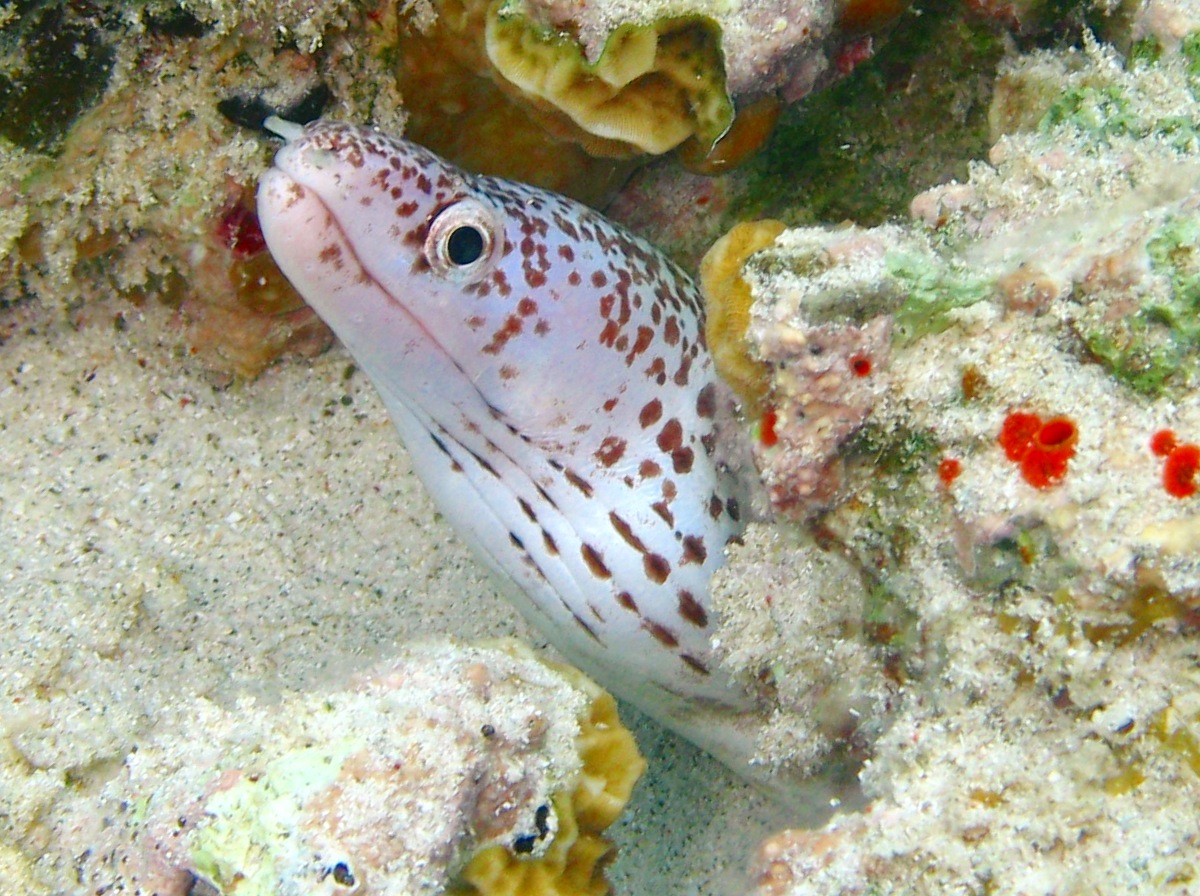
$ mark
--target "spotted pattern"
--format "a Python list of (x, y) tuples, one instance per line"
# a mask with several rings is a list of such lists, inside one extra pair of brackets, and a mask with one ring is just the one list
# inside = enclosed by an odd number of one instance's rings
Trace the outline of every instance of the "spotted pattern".
[[(492, 565), (518, 584), (517, 604), (565, 653), (628, 698), (653, 705), (655, 692), (727, 702), (741, 699), (711, 672), (709, 580), (728, 542), (740, 534), (736, 481), (713, 459), (720, 392), (704, 342), (701, 303), (692, 281), (654, 248), (579, 204), (527, 186), (461, 172), (420, 147), (364, 129), (319, 121), (284, 148), (260, 191), (260, 213), (270, 248), (283, 270), (356, 355), (382, 393), (421, 475), (446, 516)], [(450, 221), (480, 229), (486, 253), (458, 271), (437, 253), (437, 234), (454, 229)], [(320, 203), (302, 227), (286, 216)]]

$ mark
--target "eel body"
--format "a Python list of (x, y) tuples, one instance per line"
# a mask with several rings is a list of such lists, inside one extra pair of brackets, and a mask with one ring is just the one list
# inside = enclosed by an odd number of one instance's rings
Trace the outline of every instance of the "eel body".
[(441, 511), (490, 567), (511, 583), (510, 598), (561, 652), (617, 693), (699, 741), (693, 711), (697, 706), (745, 708), (747, 696), (714, 668), (708, 584), (728, 542), (742, 530), (738, 483), (715, 456), (716, 419), (724, 395), (704, 344), (701, 298), (690, 279), (652, 246), (578, 203), (536, 188), (461, 171), (419, 146), (360, 127), (323, 121), (302, 128), (275, 122), (286, 141), (258, 188), (259, 215), (268, 247), (286, 276), (337, 334), (380, 392), (421, 478)]

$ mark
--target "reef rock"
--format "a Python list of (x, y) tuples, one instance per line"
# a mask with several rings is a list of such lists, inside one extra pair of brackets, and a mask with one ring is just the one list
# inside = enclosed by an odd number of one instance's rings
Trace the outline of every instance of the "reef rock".
[(458, 893), (601, 894), (608, 891), (601, 872), (609, 846), (600, 833), (618, 816), (644, 766), (631, 736), (618, 720), (614, 700), (575, 670), (543, 662), (514, 641), (477, 646), (436, 643), (414, 645), (348, 691), (297, 695), (276, 706), (248, 701), (228, 710), (202, 700), (191, 707), (187, 729), (162, 734), (138, 746), (96, 797), (82, 797), (58, 824), (59, 860), (89, 892), (181, 894), (387, 894)]
[[(744, 260), (739, 274), (753, 301), (743, 330), (718, 335), (747, 359), (757, 403), (758, 456), (775, 509), (803, 524), (802, 549), (782, 549), (769, 529), (753, 527), (715, 583), (713, 600), (728, 628), (718, 634), (731, 666), (778, 693), (782, 715), (760, 741), (764, 761), (819, 768), (850, 759), (870, 807), (816, 830), (786, 832), (764, 844), (755, 867), (760, 894), (1060, 892), (1060, 882), (1097, 892), (1188, 892), (1194, 877), (1200, 733), (1195, 674), (1200, 586), (1200, 328), (1200, 88), (1194, 35), (1161, 45), (1148, 38), (1128, 62), (1090, 39), (1080, 50), (1039, 53), (1013, 60), (1001, 73), (991, 111), (996, 144), (965, 182), (938, 186), (912, 201), (912, 224), (786, 230)], [(816, 619), (825, 647), (796, 636), (795, 619)], [(725, 278), (709, 295), (720, 305), (747, 301)]]

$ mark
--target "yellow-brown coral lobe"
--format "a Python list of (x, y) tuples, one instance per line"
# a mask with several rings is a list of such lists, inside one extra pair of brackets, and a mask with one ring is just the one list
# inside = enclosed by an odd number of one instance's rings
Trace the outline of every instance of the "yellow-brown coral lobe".
[(517, 90), (549, 132), (578, 139), (592, 154), (619, 158), (640, 153), (663, 154), (693, 136), (710, 146), (730, 127), (734, 109), (725, 91), (725, 76), (720, 45), (720, 28), (709, 18), (694, 16), (665, 19), (647, 25), (623, 24), (610, 34), (598, 59), (592, 64), (573, 40), (561, 33), (541, 27), (527, 17), (502, 10), (498, 0), (489, 8), (486, 19), (486, 51), (504, 90)]
[[(587, 165), (580, 148), (590, 155), (612, 159), (664, 153), (694, 137), (706, 153), (731, 124), (734, 106), (726, 94), (719, 26), (710, 18), (695, 16), (667, 18), (648, 24), (625, 24), (613, 29), (596, 60), (590, 61), (570, 31), (543, 25), (519, 6), (494, 0), (446, 0), (438, 4), (439, 19), (432, 25), (400, 36), (397, 74), (407, 107), (415, 113), (414, 128), (406, 134), (469, 166), (472, 160), (454, 151), (455, 145), (468, 152), (485, 146), (494, 165), (497, 146), (509, 148), (514, 137), (530, 147), (566, 147), (567, 160), (555, 159), (549, 151), (536, 149), (556, 171), (569, 168), (569, 162)], [(520, 170), (487, 171), (550, 187), (558, 186), (538, 178), (536, 165), (527, 164)], [(479, 139), (485, 132), (497, 135), (497, 140)], [(448, 134), (447, 115), (456, 134)]]
[(770, 371), (765, 363), (752, 356), (746, 334), (750, 321), (750, 310), (753, 299), (749, 285), (741, 276), (742, 267), (751, 254), (772, 244), (786, 226), (775, 220), (739, 223), (712, 246), (700, 263), (700, 284), (706, 300), (706, 339), (718, 371), (746, 404), (748, 416), (756, 417), (770, 388)]
[(547, 132), (519, 96), (501, 89), (483, 48), (484, 4), (443, 1), (437, 21), (421, 29), (410, 22), (401, 28), (396, 44), (395, 76), (407, 113), (405, 136), (469, 170), (511, 179), (560, 192), (597, 207), (604, 205), (637, 164), (633, 159), (594, 158), (577, 140)]
[(619, 720), (615, 700), (569, 667), (555, 666), (562, 673), (595, 694), (587, 718), (581, 721), (581, 731), (577, 743), (583, 766), (574, 792), (556, 794), (553, 801), (558, 827), (553, 844), (538, 858), (521, 857), (502, 845), (489, 848), (473, 857), (461, 875), (462, 885), (454, 893), (487, 896), (605, 896), (610, 890), (602, 872), (614, 849), (602, 832), (619, 817), (646, 765), (631, 734)]

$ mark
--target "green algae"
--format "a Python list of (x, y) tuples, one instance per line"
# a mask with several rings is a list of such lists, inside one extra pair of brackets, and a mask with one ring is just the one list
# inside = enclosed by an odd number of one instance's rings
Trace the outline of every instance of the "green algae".
[(1195, 32), (1185, 37), (1181, 43), (1179, 53), (1186, 63), (1188, 74), (1194, 78), (1200, 78), (1200, 32)]
[(942, 262), (932, 255), (926, 256), (909, 252), (888, 254), (886, 261), (888, 275), (901, 283), (901, 289), (907, 297), (895, 314), (894, 343), (898, 346), (906, 346), (924, 337), (944, 331), (953, 325), (952, 312), (987, 299), (994, 291), (993, 283), (989, 278), (971, 273), (967, 269)]
[(336, 778), (344, 761), (358, 746), (349, 740), (325, 747), (307, 747), (286, 753), (275, 760), (260, 774), (240, 778), (228, 788), (214, 794), (206, 804), (205, 820), (198, 825), (192, 839), (191, 858), (197, 871), (223, 892), (235, 891), (246, 896), (266, 896), (276, 893), (284, 871), (293, 872), (297, 857), (290, 853), (296, 831), (303, 823), (302, 806), (308, 796), (330, 785)]
[(1113, 140), (1120, 137), (1139, 139), (1161, 137), (1176, 150), (1183, 152), (1195, 147), (1200, 140), (1200, 129), (1195, 121), (1184, 116), (1155, 116), (1152, 110), (1137, 107), (1134, 100), (1121, 86), (1114, 84), (1093, 85), (1086, 84), (1066, 89), (1051, 105), (1039, 123), (1039, 129), (1048, 135), (1060, 128), (1069, 127), (1085, 137), (1093, 151), (1110, 146)]
[(1146, 320), (1141, 311), (1134, 316), (1114, 323), (1111, 327), (1086, 331), (1083, 336), (1087, 349), (1115, 378), (1136, 392), (1150, 398), (1162, 396), (1184, 368), (1186, 359), (1162, 330)]
[(996, 595), (1007, 594), (1016, 588), (1033, 589), (1049, 593), (1080, 573), (1080, 566), (1062, 552), (1049, 525), (1039, 521), (1031, 521), (1022, 528), (991, 541), (976, 544), (973, 551), (970, 573), (965, 579), (968, 585), (983, 592)]
[(910, 476), (934, 468), (940, 452), (940, 443), (934, 433), (918, 430), (888, 430), (876, 425), (868, 423), (859, 430), (847, 445), (846, 453), (851, 456), (868, 458), (871, 465), (882, 474), (890, 476)]
[(1146, 297), (1139, 308), (1132, 314), (1085, 329), (1081, 336), (1089, 352), (1116, 378), (1137, 393), (1153, 398), (1193, 386), (1200, 378), (1200, 220), (1189, 215), (1170, 219), (1146, 244), (1152, 270), (1163, 278), (1166, 288)]
[(1130, 67), (1133, 68), (1156, 64), (1161, 60), (1163, 53), (1163, 48), (1157, 39), (1153, 37), (1144, 37), (1134, 42), (1129, 51), (1128, 56)]
[(941, 453), (941, 446), (935, 434), (927, 431), (902, 428), (892, 429), (869, 421), (849, 439), (843, 451), (849, 467), (862, 466), (873, 471), (868, 486), (869, 499), (860, 510), (864, 515), (854, 537), (872, 545), (871, 553), (884, 552), (891, 556), (886, 568), (897, 569), (902, 566), (902, 557), (921, 540), (913, 527), (921, 525), (917, 519), (907, 517), (901, 508), (921, 506), (927, 503), (928, 493), (921, 474), (933, 473)]
[(746, 187), (735, 199), (730, 213), (738, 220), (775, 216), (793, 226), (849, 219), (861, 224), (877, 224), (906, 213), (910, 198), (932, 183), (966, 177), (969, 160), (985, 155), (988, 144), (987, 112), (995, 70), (1005, 51), (999, 30), (970, 16), (962, 5), (946, 0), (936, 0), (913, 7), (879, 45), (878, 52), (843, 80), (785, 110), (767, 147), (737, 175)]
[(1039, 129), (1044, 133), (1066, 125), (1088, 135), (1094, 141), (1103, 144), (1118, 136), (1144, 136), (1144, 130), (1140, 118), (1133, 110), (1131, 100), (1122, 88), (1114, 84), (1098, 85), (1086, 84), (1066, 89), (1050, 106), (1039, 124)]
[[(1156, 97), (1144, 95), (1140, 88), (1123, 79), (1113, 79), (1111, 73), (1101, 73), (1064, 87), (1055, 83), (1047, 84), (1048, 104), (1036, 128), (1049, 139), (1063, 138), (1062, 129), (1072, 130), (1092, 154), (1107, 149), (1118, 138), (1137, 140), (1159, 138), (1180, 153), (1193, 153), (1200, 144), (1200, 124), (1193, 116), (1163, 113)], [(1125, 71), (1130, 74), (1145, 73), (1165, 64), (1162, 48), (1156, 40), (1149, 37), (1134, 44), (1124, 64)], [(1200, 100), (1200, 35), (1194, 34), (1182, 41), (1178, 55), (1183, 62), (1187, 88), (1193, 99)]]
[(863, 614), (863, 623), (869, 638), (875, 643), (902, 654), (916, 649), (920, 643), (920, 615), (905, 601), (885, 585), (877, 584), (866, 592)]

